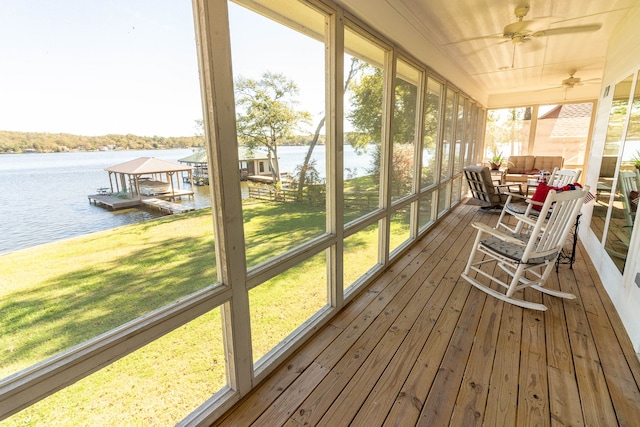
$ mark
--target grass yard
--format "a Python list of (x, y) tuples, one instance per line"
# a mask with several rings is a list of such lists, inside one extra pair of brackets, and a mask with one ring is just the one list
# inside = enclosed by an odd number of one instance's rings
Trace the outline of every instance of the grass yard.
[[(0, 255), (0, 329), (0, 379), (205, 287), (214, 285), (217, 280), (211, 209), (204, 209)], [(215, 309), (90, 376), (9, 418), (1, 425), (174, 425), (227, 383), (220, 311)], [(325, 256), (320, 254), (252, 290), (250, 297), (254, 361), (265, 354), (327, 303)], [(324, 209), (295, 203), (252, 203), (244, 206), (245, 235), (248, 266), (256, 265), (323, 233), (326, 221)], [(359, 235), (358, 247), (369, 248), (366, 253), (377, 247), (377, 232)], [(354, 247), (353, 256), (361, 250)]]

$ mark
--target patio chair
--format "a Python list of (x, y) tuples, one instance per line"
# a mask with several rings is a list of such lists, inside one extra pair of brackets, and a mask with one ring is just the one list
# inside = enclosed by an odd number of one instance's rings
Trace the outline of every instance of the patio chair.
[(521, 184), (494, 184), (489, 168), (486, 166), (471, 165), (464, 168), (464, 174), (473, 197), (486, 205), (481, 207), (482, 210), (502, 209), (504, 202), (507, 200), (510, 190), (515, 190), (518, 194), (523, 194)]
[(618, 177), (618, 187), (623, 204), (623, 210), (626, 226), (633, 227), (634, 222), (638, 205), (638, 184), (636, 180), (636, 172), (632, 171), (620, 171)]
[[(531, 217), (537, 217), (544, 200), (545, 195), (533, 193), (535, 194), (530, 198), (521, 194), (509, 194), (502, 211), (496, 228), (502, 228), (510, 232), (517, 233), (521, 232), (521, 228), (524, 224), (518, 221), (513, 227), (509, 221), (513, 215), (520, 214)], [(581, 169), (560, 169), (554, 168), (547, 182), (548, 186), (555, 188), (560, 188), (577, 182), (581, 174)]]
[[(516, 219), (531, 226), (531, 230), (528, 234), (507, 233), (483, 223), (472, 223), (473, 227), (478, 230), (468, 262), (461, 277), (477, 288), (492, 296), (521, 307), (544, 311), (548, 308), (540, 303), (525, 301), (515, 294), (520, 290), (529, 287), (553, 296), (571, 299), (576, 298), (572, 294), (550, 289), (544, 287), (579, 212), (589, 188), (585, 188), (562, 192), (550, 191), (539, 214), (536, 219), (520, 214), (515, 215)], [(511, 279), (505, 282), (498, 275), (505, 271)], [(491, 282), (498, 283), (499, 291), (490, 287)], [(489, 283), (481, 283), (480, 276), (489, 279)]]

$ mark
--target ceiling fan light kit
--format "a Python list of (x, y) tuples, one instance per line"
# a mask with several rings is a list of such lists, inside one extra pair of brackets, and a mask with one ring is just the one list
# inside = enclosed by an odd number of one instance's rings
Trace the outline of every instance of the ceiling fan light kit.
[(579, 84), (581, 80), (580, 78), (573, 77), (573, 74), (570, 74), (570, 77), (562, 81), (562, 85), (569, 88), (573, 88), (574, 86)]

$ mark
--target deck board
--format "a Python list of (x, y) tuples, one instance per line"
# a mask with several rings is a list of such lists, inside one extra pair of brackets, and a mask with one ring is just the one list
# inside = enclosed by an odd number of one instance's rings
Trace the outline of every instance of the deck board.
[(215, 425), (228, 426), (255, 426), (348, 425), (360, 426), (453, 425), (457, 426), (506, 425), (596, 425), (619, 426), (640, 425), (640, 365), (621, 322), (581, 246), (574, 266), (562, 265), (549, 281), (549, 287), (575, 293), (576, 300), (561, 300), (526, 289), (525, 298), (544, 302), (550, 309), (546, 312), (538, 312), (513, 306), (486, 295), (460, 279), (475, 233), (469, 224), (474, 221), (495, 224), (498, 215), (479, 211), (477, 207), (463, 204), (442, 221), (340, 312), (307, 343), (221, 418)]

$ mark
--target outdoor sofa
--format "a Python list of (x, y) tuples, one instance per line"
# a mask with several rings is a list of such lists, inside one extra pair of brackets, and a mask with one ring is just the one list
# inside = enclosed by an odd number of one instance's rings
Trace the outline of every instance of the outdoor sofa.
[(508, 166), (505, 172), (505, 181), (507, 182), (526, 183), (528, 179), (533, 178), (542, 171), (552, 172), (554, 168), (562, 169), (564, 161), (563, 156), (545, 156), (523, 155), (518, 156), (510, 156), (508, 160)]

